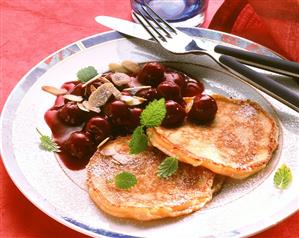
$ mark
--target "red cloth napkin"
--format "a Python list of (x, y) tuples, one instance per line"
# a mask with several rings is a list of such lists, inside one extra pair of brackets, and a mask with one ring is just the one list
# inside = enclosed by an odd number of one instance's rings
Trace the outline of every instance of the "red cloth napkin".
[(299, 45), (298, 41), (299, 37), (299, 0), (226, 0), (218, 10), (214, 16), (209, 26), (209, 28), (234, 34), (251, 40), (261, 44), (273, 50), (291, 60), (299, 62)]

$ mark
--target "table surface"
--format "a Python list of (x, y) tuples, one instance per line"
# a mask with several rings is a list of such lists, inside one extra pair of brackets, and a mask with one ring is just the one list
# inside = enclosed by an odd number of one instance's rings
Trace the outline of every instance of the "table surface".
[[(65, 46), (80, 39), (91, 35), (110, 30), (94, 22), (94, 17), (98, 15), (108, 15), (118, 17), (125, 19), (131, 19), (130, 12), (130, 0), (119, 0), (112, 6), (110, 0), (91, 0), (87, 1), (77, 0), (13, 0), (1, 0), (0, 5), (0, 32), (1, 36), (0, 41), (1, 56), (0, 79), (0, 109), (2, 109), (6, 99), (13, 88), (25, 73), (36, 64), (48, 55)], [(85, 236), (62, 225), (46, 215), (28, 201), (15, 186), (8, 175), (1, 160), (0, 165), (0, 207), (1, 211), (0, 220), (0, 237), (85, 237)], [(297, 213), (273, 227), (255, 236), (256, 238), (273, 237), (299, 237), (299, 211)], [(207, 17), (205, 22), (202, 27), (207, 27), (217, 9), (222, 4), (223, 0), (210, 0), (207, 12)], [(34, 50), (38, 46), (39, 50)]]

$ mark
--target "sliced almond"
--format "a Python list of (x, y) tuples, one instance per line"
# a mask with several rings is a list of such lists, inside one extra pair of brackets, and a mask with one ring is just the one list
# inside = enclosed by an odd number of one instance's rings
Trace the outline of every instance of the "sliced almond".
[(88, 102), (89, 106), (93, 108), (98, 108), (104, 105), (108, 101), (111, 96), (112, 95), (113, 95), (117, 98), (120, 98), (121, 94), (121, 93), (113, 84), (109, 82), (110, 83), (105, 83), (100, 86), (93, 92), (91, 94), (89, 97)]
[(125, 85), (129, 83), (131, 78), (127, 74), (118, 72), (117, 72), (113, 74), (110, 75), (112, 76), (110, 76), (113, 83), (117, 86), (121, 86)]
[(117, 63), (110, 63), (109, 65), (109, 69), (114, 72), (128, 73), (130, 72), (121, 65)]
[(82, 102), (83, 101), (83, 97), (81, 96), (79, 96), (71, 94), (65, 94), (63, 97), (68, 100), (76, 102)]
[(135, 94), (139, 91), (145, 89), (149, 89), (152, 87), (150, 86), (135, 86), (137, 87), (132, 87), (123, 89), (123, 91), (125, 91), (129, 92), (134, 95)]
[(106, 83), (110, 83), (110, 81), (105, 77), (101, 77), (99, 78), (101, 82)]
[(193, 105), (193, 103), (194, 97), (183, 97), (183, 99), (186, 103), (185, 109), (186, 113), (190, 113), (189, 112), (191, 109)]
[(83, 104), (84, 103), (77, 103), (77, 107), (78, 106), (80, 110), (84, 111), (89, 112), (89, 109), (86, 108)]
[(102, 110), (98, 107), (94, 107), (90, 105), (88, 101), (83, 101), (82, 104), (87, 110), (92, 111), (98, 113), (102, 112), (100, 111)]
[(88, 85), (92, 83), (101, 77), (101, 74), (99, 74), (95, 76), (82, 85), (82, 87), (86, 87)]
[(111, 83), (108, 83), (111, 85), (111, 89), (112, 93), (116, 99), (119, 99), (122, 95), (120, 91)]
[(127, 70), (135, 74), (138, 74), (140, 72), (141, 68), (137, 63), (129, 60), (124, 60), (126, 61), (122, 61), (121, 65)]
[(127, 105), (134, 106), (142, 104), (146, 101), (148, 101), (145, 98), (133, 96), (123, 95), (120, 98), (120, 100), (126, 103)]
[(93, 85), (90, 86), (90, 91), (93, 92), (96, 90), (96, 87)]
[(44, 89), (44, 91), (56, 96), (63, 95), (67, 93), (67, 90), (63, 88), (58, 88), (51, 86), (43, 86), (41, 87), (43, 91)]
[(111, 137), (108, 137), (106, 138), (98, 144), (97, 148), (99, 148), (105, 144), (110, 138)]

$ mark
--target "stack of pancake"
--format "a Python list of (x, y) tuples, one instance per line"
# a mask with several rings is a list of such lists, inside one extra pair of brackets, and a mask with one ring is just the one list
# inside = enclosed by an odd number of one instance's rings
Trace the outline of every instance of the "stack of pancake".
[[(91, 199), (104, 211), (114, 216), (142, 220), (149, 220), (167, 217), (174, 217), (191, 213), (200, 209), (206, 205), (221, 188), (224, 180), (227, 176), (237, 179), (244, 179), (264, 168), (271, 158), (278, 144), (278, 128), (274, 119), (256, 103), (246, 100), (229, 99), (219, 95), (213, 95), (219, 107), (214, 121), (209, 124), (199, 125), (186, 120), (181, 127), (172, 129), (161, 127), (149, 128), (147, 132), (151, 145), (148, 150), (136, 155), (130, 154), (128, 144), (130, 140), (130, 136), (118, 138), (105, 144), (92, 157), (87, 167), (88, 178), (87, 183)], [(178, 171), (168, 179), (157, 177), (157, 168), (166, 156), (174, 156), (180, 161)], [(135, 186), (127, 190), (117, 188), (113, 182), (114, 176), (123, 171), (128, 171), (135, 175), (138, 181)]]

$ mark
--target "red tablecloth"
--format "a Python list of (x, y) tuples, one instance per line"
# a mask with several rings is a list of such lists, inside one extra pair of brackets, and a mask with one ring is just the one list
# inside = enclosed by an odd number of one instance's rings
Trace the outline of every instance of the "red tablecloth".
[[(1, 51), (0, 86), (0, 108), (1, 110), (8, 95), (13, 88), (23, 75), (32, 67), (44, 58), (58, 49), (70, 43), (91, 35), (101, 32), (107, 31), (108, 29), (95, 23), (94, 18), (97, 15), (110, 15), (126, 19), (130, 19), (130, 0), (124, 0), (113, 1), (107, 0), (32, 0), (1, 0), (0, 5), (1, 16), (0, 20), (1, 30), (0, 47)], [(1, 211), (0, 220), (0, 238), (21, 237), (85, 237), (83, 235), (67, 228), (49, 217), (40, 211), (25, 198), (13, 184), (5, 170), (2, 162), (0, 162), (0, 207)], [(299, 213), (296, 214), (270, 229), (261, 233), (254, 237), (299, 237)], [(206, 21), (203, 27), (207, 26), (216, 11), (224, 0), (210, 0)]]

